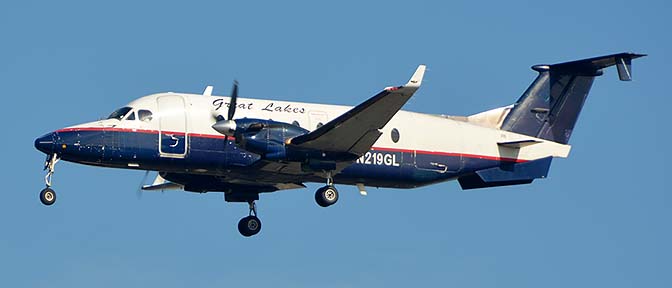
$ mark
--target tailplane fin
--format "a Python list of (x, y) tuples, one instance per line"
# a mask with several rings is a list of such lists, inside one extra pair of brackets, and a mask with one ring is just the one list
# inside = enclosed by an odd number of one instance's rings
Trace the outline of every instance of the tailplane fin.
[(502, 123), (501, 129), (552, 141), (560, 143), (567, 144), (578, 117), (595, 77), (602, 75), (602, 69), (610, 66), (617, 65), (620, 81), (631, 81), (631, 60), (647, 55), (630, 53), (621, 53), (551, 65), (536, 65), (531, 68), (540, 74), (518, 100)]

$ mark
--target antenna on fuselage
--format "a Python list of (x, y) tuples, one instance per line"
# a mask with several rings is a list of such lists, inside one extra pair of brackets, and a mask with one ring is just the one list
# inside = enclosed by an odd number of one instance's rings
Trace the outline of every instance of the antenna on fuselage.
[(212, 86), (207, 86), (203, 92), (202, 95), (207, 96), (212, 96), (212, 94), (214, 87)]

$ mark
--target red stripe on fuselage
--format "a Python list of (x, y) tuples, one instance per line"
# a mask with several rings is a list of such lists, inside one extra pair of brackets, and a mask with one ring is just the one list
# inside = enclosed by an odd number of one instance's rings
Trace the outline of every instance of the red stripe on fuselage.
[[(449, 152), (416, 150), (394, 148), (372, 147), (373, 151), (410, 153), (414, 152), (418, 154), (443, 156), (460, 157), (479, 159), (521, 163), (529, 161), (527, 160), (512, 158), (501, 157), (481, 155)], [(157, 134), (160, 132), (156, 130), (127, 128), (103, 127), (76, 127), (72, 128), (66, 128), (57, 130), (56, 133), (65, 132), (92, 131), (102, 131), (125, 132), (136, 133)], [(225, 139), (225, 136), (220, 135), (208, 134), (190, 133), (189, 136), (192, 137), (218, 139)], [(169, 131), (161, 131), (164, 133), (168, 133), (178, 135), (185, 135), (185, 132)], [(234, 137), (229, 137), (228, 140), (234, 140)]]
[(418, 154), (443, 156), (460, 157), (480, 159), (493, 160), (497, 161), (514, 162), (519, 163), (528, 162), (528, 160), (519, 159), (513, 158), (500, 157), (492, 156), (481, 155), (460, 153), (447, 152), (435, 151), (413, 150), (407, 149), (387, 148), (377, 147), (370, 148), (375, 151), (394, 152), (413, 153), (414, 151)]

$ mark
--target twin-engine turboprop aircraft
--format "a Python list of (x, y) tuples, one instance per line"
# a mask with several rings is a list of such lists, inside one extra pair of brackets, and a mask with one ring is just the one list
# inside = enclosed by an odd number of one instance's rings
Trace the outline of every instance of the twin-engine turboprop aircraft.
[(558, 64), (532, 66), (539, 75), (515, 104), (464, 117), (431, 115), (399, 110), (421, 85), (425, 69), (424, 65), (419, 66), (407, 84), (388, 88), (355, 107), (255, 99), (238, 98), (238, 83), (229, 97), (212, 96), (211, 85), (202, 94), (162, 93), (142, 97), (115, 111), (106, 119), (59, 129), (35, 140), (35, 147), (46, 154), (46, 187), (40, 194), (41, 203), (51, 206), (57, 197), (50, 182), (58, 159), (89, 165), (160, 172), (152, 185), (143, 186), (144, 191), (177, 188), (192, 192), (223, 192), (226, 202), (249, 202), (249, 215), (240, 220), (238, 227), (243, 236), (253, 236), (261, 230), (261, 221), (257, 218), (255, 203), (261, 193), (305, 187), (305, 182), (322, 182), (327, 184), (315, 192), (315, 201), (324, 208), (336, 203), (339, 195), (334, 184), (356, 185), (362, 194), (366, 194), (365, 187), (411, 188), (456, 179), (463, 189), (470, 189), (531, 183), (534, 179), (546, 177), (553, 157), (567, 157), (570, 149), (568, 141), (595, 77), (602, 75), (602, 69), (616, 64), (620, 80), (631, 81), (631, 60), (645, 55), (622, 53)]

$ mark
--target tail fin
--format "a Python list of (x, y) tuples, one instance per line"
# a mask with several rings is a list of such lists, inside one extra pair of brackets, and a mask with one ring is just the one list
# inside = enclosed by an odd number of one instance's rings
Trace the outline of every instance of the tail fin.
[(538, 76), (518, 100), (503, 122), (501, 129), (552, 141), (560, 143), (567, 144), (585, 100), (589, 92), (595, 77), (602, 75), (602, 69), (610, 66), (617, 65), (620, 81), (631, 81), (631, 60), (647, 55), (630, 53), (615, 54), (552, 65), (536, 65), (531, 68), (539, 72)]

